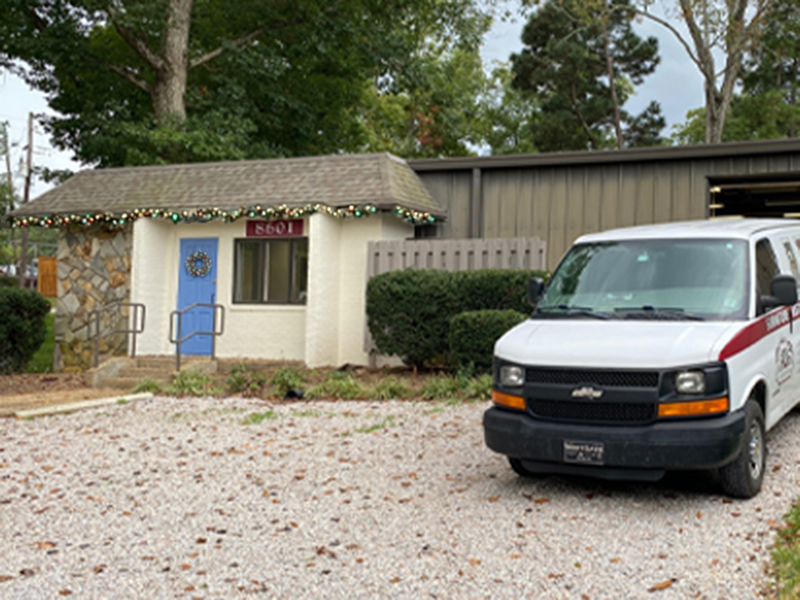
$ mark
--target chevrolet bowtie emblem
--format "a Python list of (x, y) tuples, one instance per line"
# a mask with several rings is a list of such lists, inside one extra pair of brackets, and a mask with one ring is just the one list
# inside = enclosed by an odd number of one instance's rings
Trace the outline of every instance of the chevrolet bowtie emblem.
[(575, 398), (584, 398), (595, 399), (599, 398), (603, 395), (603, 391), (590, 386), (585, 386), (583, 387), (577, 388), (572, 391), (571, 396)]

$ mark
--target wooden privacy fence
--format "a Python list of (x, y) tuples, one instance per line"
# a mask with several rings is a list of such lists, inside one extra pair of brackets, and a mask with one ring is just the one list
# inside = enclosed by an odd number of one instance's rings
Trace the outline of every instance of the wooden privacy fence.
[(38, 256), (38, 276), (37, 289), (43, 296), (50, 297), (57, 297), (57, 257)]
[(368, 245), (368, 279), (379, 274), (411, 267), (423, 269), (437, 269), (451, 271), (460, 271), (490, 268), (515, 268), (537, 270), (546, 270), (546, 242), (537, 237), (524, 238), (471, 239), (439, 240), (397, 240), (371, 241)]
[[(487, 268), (545, 270), (547, 265), (546, 242), (537, 237), (524, 238), (471, 239), (439, 240), (395, 240), (372, 241), (368, 243), (368, 269), (367, 280), (379, 274), (411, 267), (422, 269), (435, 269), (451, 271), (467, 271)], [(374, 366), (376, 356), (376, 349), (365, 319), (365, 330), (364, 349), (370, 354), (370, 364)]]

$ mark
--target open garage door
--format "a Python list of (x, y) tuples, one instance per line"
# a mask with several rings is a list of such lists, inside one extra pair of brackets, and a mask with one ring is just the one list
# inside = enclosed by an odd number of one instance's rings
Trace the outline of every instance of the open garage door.
[(800, 172), (785, 175), (756, 178), (719, 179), (709, 180), (709, 194), (710, 204), (708, 213), (710, 217), (733, 216), (782, 218), (800, 218)]

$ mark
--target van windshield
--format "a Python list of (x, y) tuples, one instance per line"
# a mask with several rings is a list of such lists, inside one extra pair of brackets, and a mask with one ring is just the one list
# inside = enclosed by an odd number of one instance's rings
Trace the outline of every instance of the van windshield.
[(712, 239), (649, 239), (580, 244), (572, 247), (555, 272), (536, 310), (535, 316), (554, 318), (589, 317), (607, 319), (724, 320), (747, 318), (748, 292), (747, 243), (742, 240)]

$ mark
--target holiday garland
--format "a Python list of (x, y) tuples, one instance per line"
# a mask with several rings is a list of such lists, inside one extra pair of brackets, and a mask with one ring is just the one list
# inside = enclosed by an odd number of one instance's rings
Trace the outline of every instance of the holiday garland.
[[(185, 221), (197, 221), (204, 222), (214, 220), (232, 222), (240, 218), (260, 218), (270, 220), (300, 218), (317, 213), (325, 213), (337, 218), (362, 218), (378, 213), (379, 209), (373, 205), (352, 205), (342, 208), (338, 208), (320, 204), (309, 204), (301, 207), (289, 207), (285, 205), (274, 207), (263, 207), (259, 205), (230, 210), (220, 209), (215, 207), (178, 211), (165, 209), (141, 208), (119, 213), (104, 212), (12, 217), (8, 218), (12, 227), (24, 227), (37, 226), (47, 228), (73, 225), (86, 226), (100, 224), (112, 228), (121, 228), (140, 218), (156, 218), (168, 220), (176, 224)], [(437, 219), (430, 213), (407, 208), (397, 205), (392, 212), (395, 216), (414, 225), (435, 223)]]
[[(192, 277), (203, 278), (210, 272), (212, 265), (211, 259), (205, 252), (198, 250), (188, 256), (185, 262), (185, 267), (187, 271)], [(198, 266), (198, 262), (201, 264)]]

